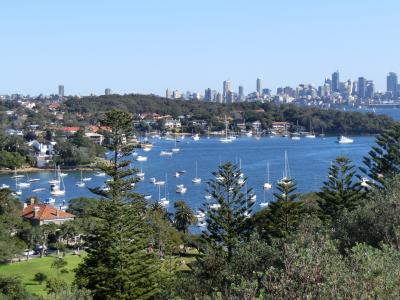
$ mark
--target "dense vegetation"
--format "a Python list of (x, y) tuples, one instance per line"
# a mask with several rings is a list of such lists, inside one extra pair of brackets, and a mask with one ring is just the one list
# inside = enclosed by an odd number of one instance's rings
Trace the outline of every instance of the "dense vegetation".
[[(246, 178), (242, 178), (240, 168), (230, 163), (223, 165), (214, 173), (215, 179), (207, 183), (207, 191), (212, 197), (204, 205), (204, 217), (207, 227), (199, 237), (188, 233), (188, 227), (196, 222), (193, 212), (182, 200), (175, 203), (176, 211), (174, 215), (168, 214), (160, 204), (149, 205), (142, 196), (133, 190), (132, 183), (137, 182), (136, 170), (130, 168), (129, 154), (132, 146), (122, 144), (123, 137), (132, 135), (131, 116), (120, 110), (107, 113), (102, 123), (112, 128), (110, 150), (116, 154), (108, 161), (99, 161), (99, 167), (113, 179), (107, 183), (108, 189), (92, 189), (94, 193), (103, 196), (101, 200), (81, 198), (73, 200), (69, 209), (78, 217), (73, 221), (57, 226), (51, 224), (33, 228), (18, 218), (19, 204), (7, 189), (1, 194), (0, 209), (0, 235), (5, 242), (0, 244), (2, 260), (10, 259), (25, 247), (32, 248), (35, 243), (61, 251), (68, 247), (76, 249), (86, 246), (88, 254), (76, 270), (75, 284), (71, 285), (59, 276), (47, 278), (39, 274), (34, 278), (44, 283), (51, 298), (96, 299), (294, 299), (396, 299), (400, 293), (400, 255), (398, 234), (400, 227), (400, 164), (398, 159), (400, 150), (400, 125), (396, 125), (378, 138), (378, 143), (366, 158), (364, 173), (371, 175), (368, 180), (359, 181), (356, 167), (346, 157), (339, 157), (331, 164), (327, 179), (319, 192), (302, 196), (297, 193), (295, 179), (285, 176), (278, 184), (274, 202), (256, 214), (252, 214), (252, 190), (246, 188)], [(26, 299), (28, 295), (17, 278), (3, 275), (0, 279), (0, 292), (15, 299)], [(51, 264), (58, 275), (65, 271), (65, 262), (61, 256)], [(182, 269), (183, 260), (189, 263)], [(188, 261), (188, 254), (195, 258)]]
[[(221, 122), (224, 115), (230, 116), (238, 122), (250, 123), (259, 120), (263, 128), (267, 130), (273, 121), (288, 121), (294, 124), (298, 121), (300, 125), (308, 129), (311, 121), (315, 130), (320, 133), (323, 128), (325, 133), (350, 134), (381, 133), (383, 129), (387, 128), (394, 122), (390, 117), (375, 115), (371, 113), (366, 114), (357, 112), (344, 112), (336, 110), (327, 110), (309, 107), (301, 107), (287, 104), (278, 106), (270, 103), (253, 102), (245, 103), (236, 103), (230, 105), (199, 101), (172, 100), (154, 96), (138, 95), (110, 96), (71, 98), (65, 102), (65, 108), (70, 113), (78, 113), (84, 116), (86, 120), (97, 120), (106, 112), (112, 109), (117, 108), (136, 114), (151, 113), (157, 113), (161, 115), (170, 115), (174, 118), (181, 116), (190, 116), (190, 120), (205, 120), (214, 127), (220, 129)], [(194, 130), (201, 130), (194, 126)], [(186, 124), (190, 130), (190, 124)]]

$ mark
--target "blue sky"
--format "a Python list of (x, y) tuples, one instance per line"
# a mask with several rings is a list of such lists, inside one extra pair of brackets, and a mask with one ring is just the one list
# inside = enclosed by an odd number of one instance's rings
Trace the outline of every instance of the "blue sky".
[(400, 11), (400, 1), (344, 0), (329, 1), (305, 0), (280, 1), (266, 0), (229, 1), (149, 0), (144, 1), (60, 0), (19, 0), (15, 1), (2, 1), (0, 5), (0, 94), (19, 92), (34, 94), (57, 93), (57, 84), (64, 83), (66, 94), (103, 93), (106, 86), (119, 93), (131, 92), (164, 94), (166, 88), (203, 92), (207, 86), (221, 91), (223, 79), (230, 79), (235, 90), (239, 84), (244, 85), (246, 94), (254, 90), (256, 77), (262, 77), (264, 87), (275, 89), (280, 86), (302, 83), (322, 84), (324, 78), (338, 68), (342, 80), (362, 76), (375, 81), (378, 90), (385, 90), (386, 73), (390, 71), (400, 72), (399, 54), (400, 30), (398, 15)]

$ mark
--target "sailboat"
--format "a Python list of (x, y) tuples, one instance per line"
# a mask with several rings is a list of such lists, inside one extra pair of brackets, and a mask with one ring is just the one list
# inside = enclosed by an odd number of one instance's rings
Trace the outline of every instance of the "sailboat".
[[(169, 200), (167, 198), (167, 186), (166, 183), (164, 187), (165, 195), (163, 198), (160, 198), (161, 197), (160, 193), (161, 185), (159, 185), (159, 201), (160, 204), (165, 207), (169, 205)], [(164, 181), (167, 181), (167, 177), (166, 175), (166, 180)]]
[(281, 183), (285, 183), (285, 181), (291, 181), (290, 174), (289, 164), (288, 159), (287, 152), (285, 149), (285, 163), (283, 175), (282, 179), (278, 182)]
[(48, 182), (50, 185), (55, 184), (59, 184), (60, 182), (57, 175), (57, 167), (55, 164), (54, 173), (54, 179), (48, 181)]
[(270, 171), (269, 160), (267, 163), (267, 183), (266, 181), (263, 185), (263, 189), (265, 190), (268, 190), (272, 188), (272, 184), (270, 182)]
[(51, 184), (50, 187), (50, 194), (54, 196), (61, 196), (65, 195), (65, 187), (64, 182), (61, 176), (60, 175), (60, 170), (58, 170), (58, 183)]
[(238, 183), (239, 185), (243, 185), (244, 183), (244, 175), (242, 171), (241, 164), (241, 158), (239, 161), (239, 173), (240, 171), (239, 176)]
[(296, 128), (296, 132), (292, 134), (292, 135), (291, 139), (294, 140), (300, 140), (300, 136), (299, 129), (298, 121), (297, 119)]
[(77, 187), (85, 187), (85, 182), (83, 181), (82, 170), (81, 171), (80, 175), (81, 179), (79, 183), (78, 181), (76, 184)]
[(263, 198), (263, 202), (260, 203), (261, 208), (262, 207), (265, 207), (269, 205), (269, 202), (266, 202), (266, 192), (264, 189)]
[(187, 189), (183, 184), (178, 184), (180, 185), (176, 185), (176, 193), (182, 194), (186, 193)]
[(31, 182), (30, 184), (28, 174), (27, 177), (28, 181), (24, 182), (19, 182), (18, 184), (20, 188), (27, 188), (31, 186)]
[(321, 132), (320, 137), (325, 137), (324, 129), (325, 128), (321, 127)]
[(13, 179), (22, 178), (25, 176), (23, 175), (19, 175), (17, 174), (17, 170), (18, 169), (14, 168), (14, 174), (11, 178)]
[(177, 147), (176, 142), (177, 144), (176, 135), (174, 141), (174, 146), (171, 150), (172, 153), (177, 153), (181, 150)]
[(15, 194), (19, 196), (22, 195), (22, 191), (20, 186), (19, 188), (18, 180), (19, 182), (19, 177), (17, 177), (15, 178), (16, 182), (16, 185), (15, 190), (16, 188)]
[(228, 137), (228, 124), (226, 116), (225, 117), (225, 136), (224, 138), (220, 138), (219, 141), (223, 143), (229, 143), (233, 141), (234, 140), (230, 137)]
[(144, 180), (145, 174), (142, 169), (142, 167), (141, 165), (140, 172), (136, 173), (136, 175), (140, 180)]
[(312, 123), (310, 119), (310, 132), (304, 136), (307, 138), (314, 138), (316, 137), (314, 131), (312, 127)]
[(195, 170), (196, 170), (195, 174), (196, 174), (195, 178), (192, 179), (192, 183), (196, 184), (200, 184), (201, 182), (201, 178), (198, 177), (198, 171), (197, 160), (196, 162), (196, 166)]

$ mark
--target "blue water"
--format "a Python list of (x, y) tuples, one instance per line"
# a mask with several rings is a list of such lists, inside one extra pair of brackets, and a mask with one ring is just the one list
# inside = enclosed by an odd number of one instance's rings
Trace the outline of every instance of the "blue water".
[[(270, 165), (270, 180), (275, 187), (277, 180), (282, 177), (284, 166), (284, 150), (288, 153), (290, 172), (291, 176), (296, 180), (299, 192), (318, 191), (325, 179), (330, 163), (336, 157), (342, 155), (348, 156), (356, 165), (360, 166), (364, 157), (374, 143), (375, 137), (371, 136), (354, 137), (354, 144), (343, 145), (336, 143), (336, 137), (294, 140), (288, 138), (276, 137), (271, 138), (267, 137), (257, 140), (253, 138), (243, 137), (229, 144), (222, 144), (216, 139), (201, 138), (200, 141), (192, 141), (189, 137), (177, 144), (181, 151), (171, 157), (160, 157), (160, 150), (170, 150), (174, 142), (162, 140), (155, 140), (153, 149), (149, 152), (143, 152), (139, 149), (139, 155), (148, 156), (148, 161), (140, 163), (134, 162), (133, 165), (145, 172), (145, 180), (137, 184), (137, 191), (152, 195), (152, 201), (156, 201), (158, 197), (158, 187), (149, 182), (149, 178), (154, 177), (158, 180), (163, 180), (167, 177), (167, 183), (166, 191), (161, 187), (162, 198), (166, 192), (170, 201), (169, 209), (172, 210), (174, 201), (184, 199), (193, 209), (200, 208), (203, 204), (206, 186), (206, 181), (212, 177), (211, 172), (215, 171), (220, 163), (231, 161), (237, 163), (241, 160), (243, 173), (248, 177), (248, 186), (253, 188), (257, 196), (257, 203), (263, 202), (265, 196), (267, 201), (272, 199), (272, 190), (264, 194), (262, 187), (266, 179), (266, 168), (268, 160)], [(53, 179), (54, 172), (40, 172), (28, 174), (30, 178), (40, 178), (39, 182), (31, 184), (31, 188), (23, 189), (21, 199), (25, 200), (28, 196), (34, 195), (44, 199), (50, 197), (48, 180)], [(80, 172), (68, 172), (68, 176), (64, 177), (66, 196), (56, 198), (58, 203), (81, 196), (94, 197), (87, 188), (79, 188), (74, 185), (80, 180)], [(93, 177), (92, 181), (85, 183), (90, 187), (100, 186), (104, 184), (106, 177), (95, 177), (93, 172), (84, 172), (83, 177)], [(4, 183), (14, 186), (14, 180), (8, 175), (0, 175), (0, 185)], [(198, 161), (198, 174), (202, 179), (202, 184), (194, 185), (191, 181), (195, 176), (195, 166)], [(184, 184), (188, 189), (186, 194), (182, 195), (175, 193), (176, 184)], [(184, 169), (188, 172), (179, 178), (174, 178), (175, 171)], [(46, 188), (43, 192), (33, 193), (31, 189)], [(259, 205), (255, 205), (257, 210)]]

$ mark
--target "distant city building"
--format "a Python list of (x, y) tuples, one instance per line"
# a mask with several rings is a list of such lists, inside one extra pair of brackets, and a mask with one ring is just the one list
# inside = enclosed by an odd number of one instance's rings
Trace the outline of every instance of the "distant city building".
[(105, 95), (107, 96), (111, 95), (111, 89), (110, 88), (106, 88), (105, 91)]
[(211, 88), (207, 88), (205, 91), (204, 98), (205, 101), (212, 101), (213, 99), (212, 92)]
[(222, 94), (218, 92), (216, 95), (216, 97), (215, 101), (218, 103), (222, 103), (223, 100), (222, 95)]
[(374, 84), (372, 80), (368, 80), (367, 82), (366, 80), (366, 98), (370, 98), (371, 99), (373, 98), (375, 93), (375, 89)]
[(61, 98), (65, 97), (64, 96), (64, 85), (59, 85), (58, 88), (58, 96)]
[(332, 74), (332, 83), (331, 88), (332, 86), (332, 92), (339, 92), (339, 71), (337, 71)]
[(366, 97), (366, 93), (367, 83), (365, 78), (363, 77), (359, 77), (358, 80), (358, 96), (360, 99), (364, 99)]
[(256, 83), (256, 90), (259, 96), (261, 96), (262, 92), (262, 82), (261, 78), (257, 78)]
[(395, 98), (398, 96), (398, 89), (397, 91), (398, 81), (397, 74), (393, 72), (390, 72), (387, 76), (387, 92), (391, 93), (392, 97)]
[(179, 90), (174, 90), (172, 93), (172, 98), (175, 99), (180, 99), (182, 96)]
[(234, 93), (230, 90), (227, 91), (226, 99), (226, 103), (230, 104), (235, 102), (234, 99)]
[(225, 80), (223, 83), (223, 101), (226, 102), (227, 102), (228, 91), (229, 92), (233, 91), (232, 90), (231, 82), (229, 80)]
[(171, 91), (168, 89), (166, 89), (166, 98), (169, 99), (171, 98)]
[(244, 91), (244, 89), (242, 85), (240, 85), (238, 89), (238, 100), (241, 102), (245, 100)]
[(271, 96), (271, 90), (267, 88), (265, 88), (262, 90), (262, 94), (266, 96)]

